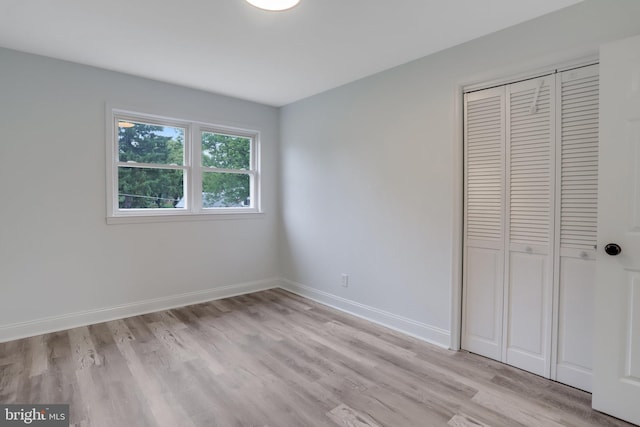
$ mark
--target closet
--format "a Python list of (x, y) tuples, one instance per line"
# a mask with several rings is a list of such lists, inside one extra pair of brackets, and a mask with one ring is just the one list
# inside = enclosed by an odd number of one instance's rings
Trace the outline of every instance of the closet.
[(588, 391), (591, 387), (593, 308), (596, 232), (598, 136), (598, 65), (591, 65), (502, 86), (466, 93), (464, 102), (465, 174), (462, 348), (467, 350)]

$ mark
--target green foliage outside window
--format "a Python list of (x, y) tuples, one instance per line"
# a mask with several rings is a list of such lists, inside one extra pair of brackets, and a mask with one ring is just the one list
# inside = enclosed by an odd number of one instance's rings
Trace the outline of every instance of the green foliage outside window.
[[(210, 132), (202, 132), (202, 166), (230, 170), (250, 170), (250, 154), (251, 142), (249, 138), (221, 134)], [(204, 168), (203, 173), (203, 207), (238, 207), (248, 205), (250, 194), (250, 178), (248, 174), (238, 173), (207, 172)]]
[[(119, 167), (118, 173), (119, 195), (119, 208), (124, 209), (149, 208), (173, 208), (183, 196), (184, 190), (183, 170), (177, 170), (153, 168)], [(131, 128), (119, 127), (119, 161), (152, 164), (173, 165), (184, 165), (184, 129), (136, 123)], [(163, 135), (167, 133), (175, 133), (171, 136)]]
[[(136, 163), (159, 165), (184, 165), (184, 128), (134, 123), (131, 127), (119, 126), (118, 137), (118, 162), (130, 163), (131, 167), (122, 165), (118, 167), (118, 204), (120, 209), (161, 208), (172, 208), (184, 206), (184, 170), (167, 169), (157, 166), (150, 168), (135, 167)], [(250, 175), (242, 171), (249, 171), (251, 166), (251, 138), (202, 131), (202, 188), (203, 208), (224, 207), (240, 207), (249, 205), (250, 191)]]

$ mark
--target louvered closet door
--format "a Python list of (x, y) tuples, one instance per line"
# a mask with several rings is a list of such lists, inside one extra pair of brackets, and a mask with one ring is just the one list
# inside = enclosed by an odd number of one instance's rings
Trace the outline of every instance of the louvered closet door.
[(599, 71), (597, 65), (564, 72), (558, 77), (558, 116), (560, 120), (559, 133), (557, 174), (559, 178), (556, 188), (557, 212), (559, 224), (558, 307), (558, 331), (557, 362), (555, 378), (559, 381), (591, 392), (592, 373), (593, 319), (597, 217), (598, 145), (599, 122), (598, 118), (599, 100)]
[(501, 361), (503, 310), (504, 238), (505, 162), (505, 87), (471, 93), (465, 95), (465, 231), (463, 282), (463, 312), (462, 345), (464, 349)]
[(508, 247), (505, 294), (506, 316), (504, 331), (507, 341), (503, 360), (507, 363), (546, 377), (550, 376), (552, 309), (554, 218), (555, 124), (555, 76), (549, 76), (507, 86), (507, 225)]

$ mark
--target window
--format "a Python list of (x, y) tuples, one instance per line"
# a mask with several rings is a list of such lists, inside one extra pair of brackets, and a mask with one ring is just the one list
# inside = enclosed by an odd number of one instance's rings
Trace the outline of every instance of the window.
[(219, 214), (259, 213), (258, 132), (116, 110), (111, 110), (112, 131), (108, 138), (108, 222), (119, 222), (164, 220), (189, 216), (201, 219)]

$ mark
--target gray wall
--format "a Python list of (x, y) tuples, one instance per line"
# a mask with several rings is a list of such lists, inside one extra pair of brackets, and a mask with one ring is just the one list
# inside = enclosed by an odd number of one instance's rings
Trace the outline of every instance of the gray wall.
[[(281, 272), (291, 289), (445, 345), (449, 345), (452, 279), (452, 235), (456, 211), (453, 197), (460, 161), (455, 148), (461, 124), (456, 104), (457, 89), (461, 84), (499, 77), (593, 52), (604, 42), (640, 33), (640, 0), (599, 0), (589, 1), (447, 50), (284, 107), (281, 116)], [(340, 273), (352, 274), (348, 289), (340, 286)]]
[[(15, 329), (16, 324), (51, 317), (59, 319), (58, 328), (76, 322), (93, 321), (138, 310), (136, 304), (147, 301), (147, 310), (186, 301), (171, 299), (177, 295), (202, 291), (205, 297), (221, 287), (247, 284), (262, 285), (277, 277), (277, 182), (278, 112), (275, 108), (66, 62), (0, 49), (0, 192), (2, 203), (0, 214), (0, 340), (19, 334), (37, 332), (57, 323), (50, 321)], [(106, 225), (105, 102), (144, 112), (259, 130), (262, 134), (263, 205), (265, 214), (256, 219), (114, 225)], [(125, 304), (120, 312), (95, 312)], [(233, 292), (232, 288), (224, 288), (222, 294)], [(96, 316), (83, 316), (92, 311)]]
[[(455, 94), (459, 84), (506, 75), (595, 50), (602, 42), (640, 33), (640, 0), (588, 0), (576, 6), (439, 53), (278, 109), (253, 103), (61, 61), (0, 49), (0, 193), (4, 207), (0, 211), (0, 340), (160, 307), (272, 285), (279, 275), (291, 289), (447, 346), (451, 327), (452, 233), (457, 211), (454, 206), (459, 121)], [(248, 220), (105, 225), (105, 106), (106, 102), (144, 112), (260, 130), (262, 134), (263, 205), (266, 215)], [(351, 274), (349, 288), (340, 287), (340, 273)]]

